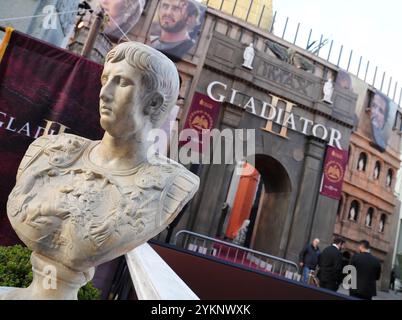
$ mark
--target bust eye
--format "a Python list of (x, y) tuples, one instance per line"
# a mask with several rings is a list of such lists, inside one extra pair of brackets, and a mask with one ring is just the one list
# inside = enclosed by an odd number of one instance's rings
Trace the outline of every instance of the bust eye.
[(103, 85), (107, 82), (108, 78), (106, 75), (103, 75), (101, 78), (101, 84)]
[(122, 87), (125, 87), (130, 85), (130, 81), (129, 81), (126, 79), (120, 77), (119, 81), (119, 85)]

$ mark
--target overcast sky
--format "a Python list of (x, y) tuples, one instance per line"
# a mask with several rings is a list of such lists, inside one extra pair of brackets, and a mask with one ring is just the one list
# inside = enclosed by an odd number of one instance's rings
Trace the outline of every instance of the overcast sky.
[[(380, 1), (370, 0), (274, 0), (274, 10), (278, 11), (278, 22), (276, 26), (276, 33), (281, 33), (287, 16), (290, 20), (288, 27), (287, 36), (289, 41), (293, 41), (298, 22), (301, 22), (300, 36), (298, 44), (305, 47), (310, 28), (314, 29), (313, 38), (318, 41), (322, 32), (327, 39), (334, 40), (334, 44), (331, 61), (336, 63), (339, 53), (340, 45), (344, 44), (344, 52), (341, 64), (345, 69), (349, 58), (350, 50), (353, 49), (354, 53), (352, 72), (356, 73), (360, 55), (364, 57), (361, 75), (363, 77), (368, 59), (372, 67), (371, 79), (376, 65), (379, 67), (377, 79), (378, 87), (381, 82), (383, 71), (387, 71), (387, 75), (383, 90), (387, 93), (390, 75), (399, 82), (399, 88), (402, 84), (402, 0), (384, 0)], [(329, 44), (323, 50), (322, 54), (327, 56)], [(394, 91), (394, 85), (392, 85), (391, 97)], [(400, 98), (398, 89), (396, 101)]]

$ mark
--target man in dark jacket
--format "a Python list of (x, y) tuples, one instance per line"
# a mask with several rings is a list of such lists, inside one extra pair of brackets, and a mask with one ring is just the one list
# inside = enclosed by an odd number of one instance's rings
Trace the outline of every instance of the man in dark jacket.
[(342, 255), (341, 251), (343, 246), (345, 242), (342, 238), (335, 238), (335, 239), (332, 245), (324, 249), (319, 257), (318, 266), (319, 266), (318, 277), (320, 281), (320, 287), (331, 290), (336, 292), (341, 284), (343, 278), (342, 269)]
[(302, 269), (302, 282), (307, 283), (308, 283), (309, 275), (311, 270), (315, 270), (318, 263), (318, 258), (320, 254), (320, 251), (318, 246), (321, 240), (317, 239), (313, 239), (312, 243), (306, 245), (300, 253), (299, 256), (299, 262), (300, 266)]
[(362, 240), (359, 244), (359, 252), (352, 257), (351, 264), (353, 266), (356, 268), (357, 284), (357, 289), (350, 289), (350, 295), (362, 299), (371, 300), (374, 295), (375, 297), (377, 293), (376, 288), (376, 281), (380, 280), (381, 272), (381, 265), (378, 259), (373, 256), (370, 252), (370, 243), (366, 240)]

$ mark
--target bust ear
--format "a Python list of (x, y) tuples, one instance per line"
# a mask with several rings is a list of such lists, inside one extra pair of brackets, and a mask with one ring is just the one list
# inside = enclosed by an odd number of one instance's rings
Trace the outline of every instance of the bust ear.
[(150, 116), (151, 121), (153, 124), (157, 122), (161, 115), (161, 114), (164, 110), (163, 111), (164, 98), (161, 93), (157, 92), (155, 92), (150, 94), (143, 100), (145, 100), (144, 109), (144, 114)]
[(152, 109), (160, 109), (162, 106), (164, 102), (164, 98), (163, 97), (159, 92), (155, 92), (152, 96), (152, 97), (149, 104)]

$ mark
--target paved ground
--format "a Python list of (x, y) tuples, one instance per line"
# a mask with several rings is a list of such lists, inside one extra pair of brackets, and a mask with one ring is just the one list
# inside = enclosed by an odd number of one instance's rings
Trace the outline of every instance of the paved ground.
[[(393, 291), (386, 292), (382, 291), (378, 291), (377, 294), (377, 296), (372, 299), (375, 300), (402, 300), (402, 293), (400, 292), (396, 293)], [(342, 288), (338, 290), (338, 293), (349, 295), (347, 291)]]

